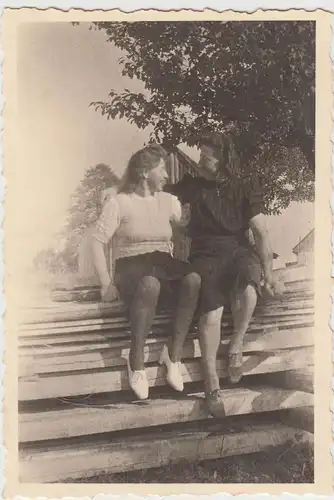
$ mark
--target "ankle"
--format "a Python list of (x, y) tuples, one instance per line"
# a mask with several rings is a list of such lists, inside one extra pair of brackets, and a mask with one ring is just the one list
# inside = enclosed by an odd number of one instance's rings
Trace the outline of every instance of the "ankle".
[(145, 366), (144, 361), (143, 361), (139, 359), (135, 356), (134, 357), (131, 351), (130, 352), (129, 357), (129, 361), (130, 367), (132, 371), (141, 371), (145, 369)]
[(243, 351), (244, 341), (242, 337), (241, 339), (236, 336), (232, 336), (232, 337), (229, 344), (229, 352), (235, 352), (233, 353), (241, 352)]
[(205, 391), (205, 398), (207, 399), (213, 397), (217, 396), (215, 395), (220, 395), (221, 391), (220, 389), (215, 389), (211, 391)]
[(173, 354), (169, 354), (171, 355), (169, 356), (172, 363), (176, 363), (181, 361), (181, 357), (179, 355), (175, 355), (175, 353), (171, 353)]
[(220, 390), (220, 385), (218, 377), (213, 378), (213, 377), (211, 378), (205, 382), (205, 394), (207, 395)]
[(169, 357), (169, 358), (172, 363), (176, 363), (181, 361), (181, 355), (177, 352), (175, 350), (171, 344), (167, 344), (167, 350)]

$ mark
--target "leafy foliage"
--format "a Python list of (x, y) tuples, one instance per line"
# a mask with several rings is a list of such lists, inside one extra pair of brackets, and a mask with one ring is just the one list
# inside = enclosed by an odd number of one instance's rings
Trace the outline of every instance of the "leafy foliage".
[(183, 142), (191, 146), (196, 145), (203, 128), (233, 131), (238, 141), (246, 175), (250, 175), (256, 170), (261, 172), (268, 194), (268, 204), (274, 212), (286, 206), (290, 201), (312, 200), (314, 195), (315, 67), (315, 23), (309, 21), (209, 22), (95, 22), (95, 28), (105, 32), (107, 39), (124, 52), (119, 61), (124, 76), (142, 81), (146, 90), (142, 92), (132, 92), (127, 89), (119, 93), (111, 89), (109, 100), (92, 103), (107, 119), (124, 118), (140, 128), (151, 126), (153, 130), (151, 138), (171, 147)]
[(81, 242), (85, 230), (97, 220), (102, 208), (102, 194), (104, 191), (118, 183), (119, 179), (106, 164), (99, 164), (94, 167), (90, 167), (71, 198), (71, 202), (66, 222), (63, 230), (59, 237), (61, 244), (59, 249), (53, 249), (51, 248), (44, 250), (37, 255), (34, 262), (36, 268), (45, 269), (52, 272), (64, 272), (77, 270), (77, 264), (78, 248)]
[(85, 229), (97, 220), (102, 208), (102, 192), (107, 189), (113, 186), (118, 182), (118, 178), (106, 164), (100, 164), (89, 168), (80, 184), (75, 191), (72, 197), (65, 232), (82, 235)]

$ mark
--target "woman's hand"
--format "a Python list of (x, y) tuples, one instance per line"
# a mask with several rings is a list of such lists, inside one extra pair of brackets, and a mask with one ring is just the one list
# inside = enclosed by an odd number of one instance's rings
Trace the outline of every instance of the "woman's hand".
[(119, 299), (118, 294), (117, 288), (115, 286), (112, 282), (109, 282), (109, 284), (103, 284), (101, 287), (101, 298), (103, 302), (111, 302), (115, 301)]
[(269, 278), (265, 278), (264, 283), (264, 287), (265, 291), (268, 296), (273, 297), (276, 295), (276, 283), (272, 276)]
[(271, 297), (276, 297), (283, 294), (284, 290), (284, 283), (280, 280), (275, 279), (275, 277), (271, 274), (267, 276), (265, 276), (264, 283), (264, 287), (266, 294)]

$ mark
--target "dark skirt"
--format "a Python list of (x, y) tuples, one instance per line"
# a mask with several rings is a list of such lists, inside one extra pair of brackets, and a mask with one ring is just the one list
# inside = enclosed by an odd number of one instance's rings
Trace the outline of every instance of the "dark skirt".
[(115, 283), (121, 299), (128, 308), (130, 306), (133, 296), (141, 280), (145, 277), (154, 277), (158, 279), (160, 283), (160, 287), (159, 308), (169, 309), (175, 306), (178, 295), (178, 290), (180, 283), (184, 277), (193, 271), (192, 267), (189, 263), (174, 258), (166, 252), (161, 252), (157, 251), (155, 252), (142, 254), (131, 257), (122, 258), (117, 260), (115, 266)]
[(190, 254), (189, 260), (194, 271), (198, 273), (201, 277), (201, 289), (197, 314), (200, 315), (217, 309), (223, 306), (229, 306), (231, 292), (244, 290), (249, 284), (253, 285), (260, 297), (261, 295), (261, 273), (262, 269), (260, 260), (256, 252), (246, 240), (240, 239), (235, 236), (225, 236), (221, 237), (210, 237), (197, 239), (193, 239)]

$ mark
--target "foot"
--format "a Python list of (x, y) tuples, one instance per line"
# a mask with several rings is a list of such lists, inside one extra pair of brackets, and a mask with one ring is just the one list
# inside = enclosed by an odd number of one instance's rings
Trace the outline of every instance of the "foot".
[(231, 383), (238, 383), (241, 379), (243, 375), (243, 357), (242, 350), (238, 351), (230, 349), (229, 348), (227, 364), (228, 377)]
[(147, 377), (145, 369), (143, 370), (138, 370), (132, 371), (129, 359), (127, 361), (129, 384), (131, 388), (140, 400), (144, 400), (148, 398), (149, 386)]
[(223, 418), (226, 416), (225, 413), (224, 403), (222, 395), (222, 392), (218, 389), (207, 394), (205, 399), (208, 412), (215, 418)]
[(165, 344), (159, 361), (160, 365), (165, 364), (167, 371), (167, 381), (171, 387), (173, 387), (176, 391), (183, 392), (184, 387), (181, 370), (181, 362), (171, 362), (170, 358), (167, 345)]

